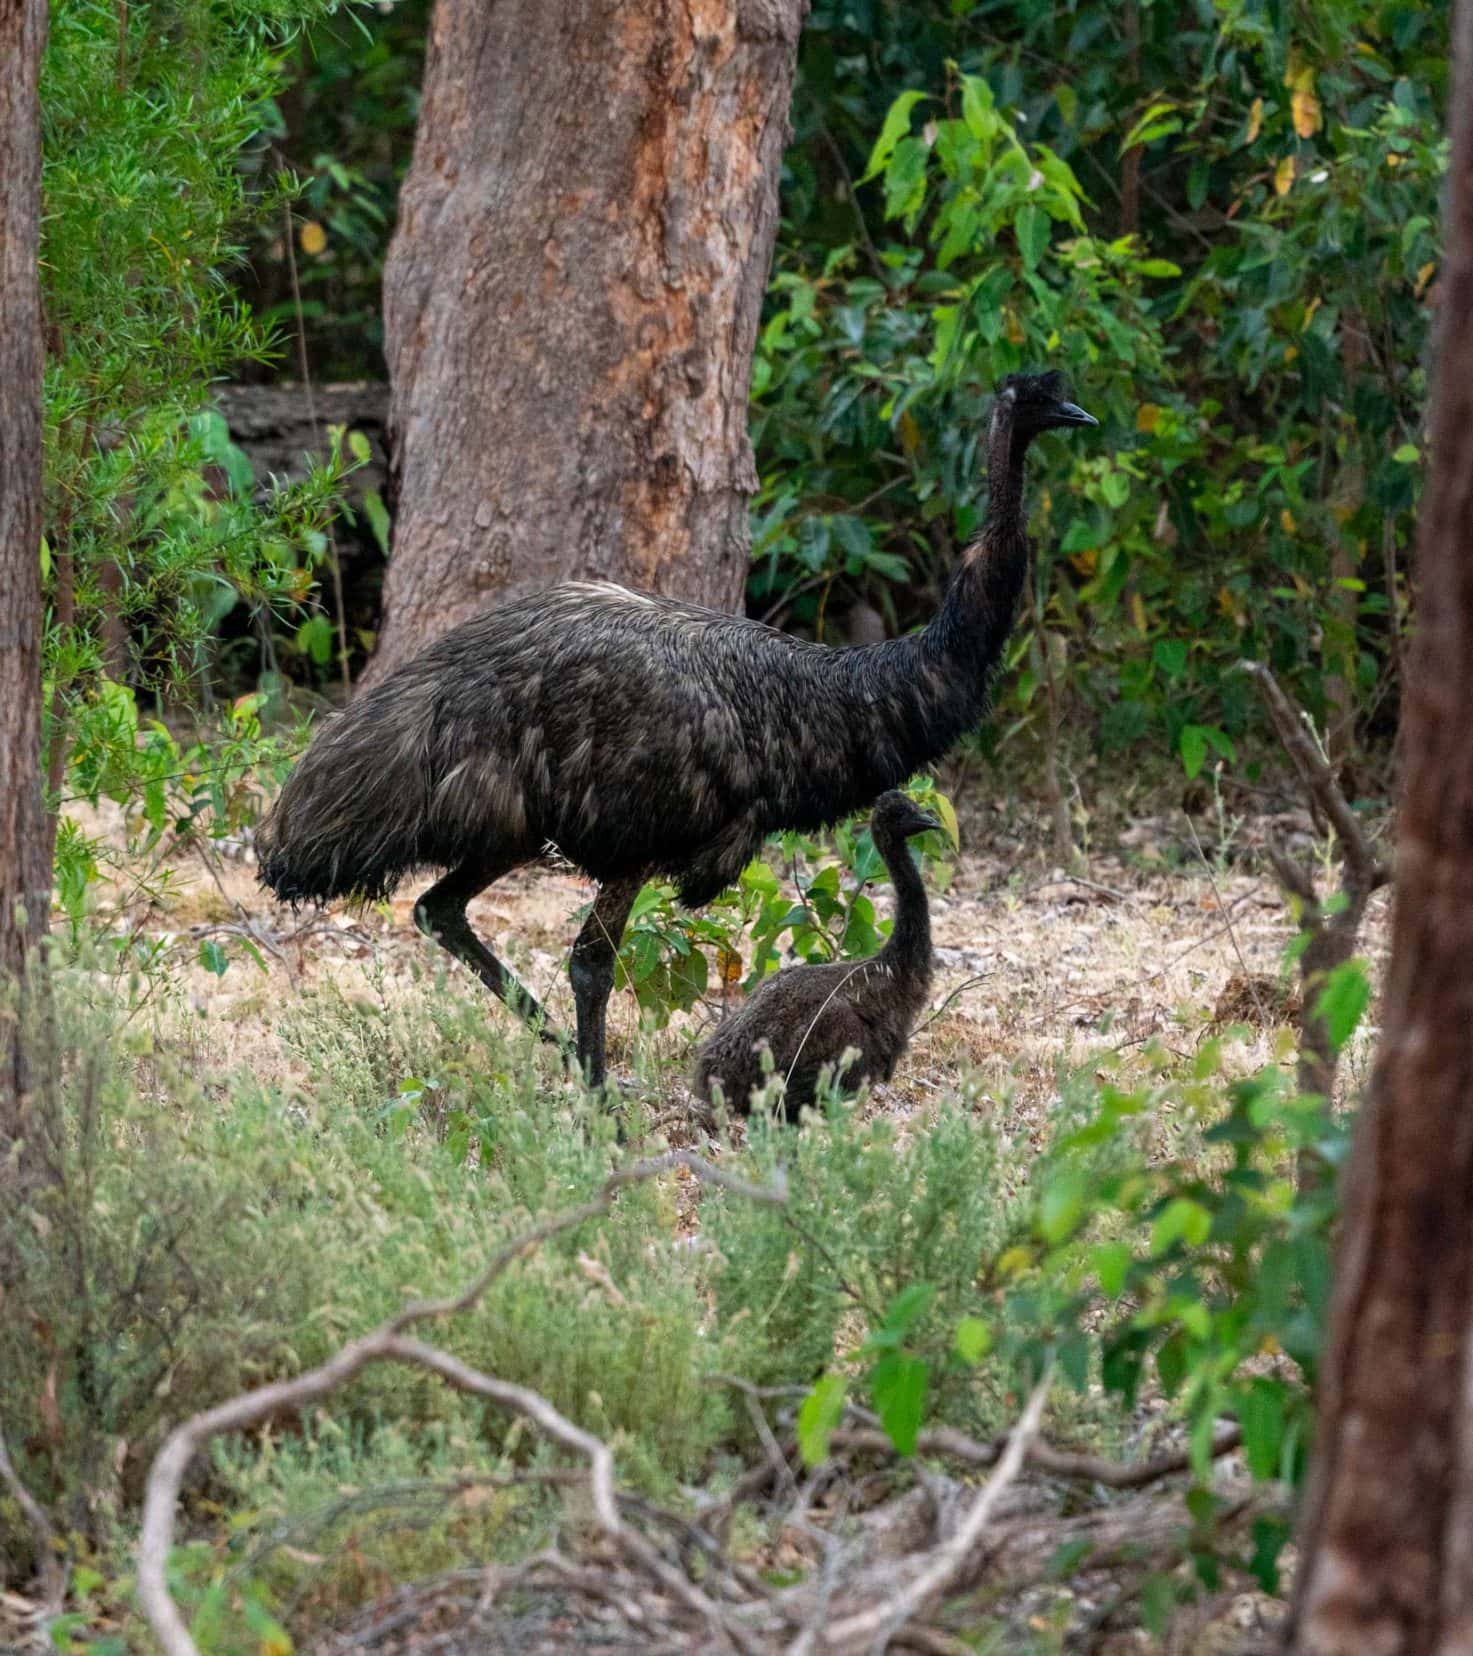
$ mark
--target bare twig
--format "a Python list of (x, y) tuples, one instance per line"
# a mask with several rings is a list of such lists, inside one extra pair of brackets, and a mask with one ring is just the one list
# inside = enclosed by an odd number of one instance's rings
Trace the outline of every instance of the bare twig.
[(1341, 844), (1348, 872), (1371, 893), (1390, 879), (1389, 869), (1374, 855), (1361, 823), (1345, 798), (1332, 767), (1311, 732), (1306, 715), (1296, 707), (1267, 666), (1255, 661), (1242, 661), (1238, 667), (1257, 681), (1280, 740), (1313, 804), (1333, 828)]
[(934, 1602), (958, 1573), (986, 1527), (1000, 1499), (1020, 1471), (1030, 1445), (1038, 1430), (1054, 1369), (1050, 1361), (1030, 1397), (1021, 1418), (993, 1472), (954, 1535), (938, 1548), (925, 1568), (904, 1588), (882, 1603), (838, 1621), (829, 1628), (826, 1641), (833, 1649), (868, 1648), (873, 1640), (883, 1644), (895, 1631)]
[(912, 1031), (911, 1040), (922, 1033), (940, 1019), (963, 993), (979, 985), (994, 975), (993, 971), (989, 970), (969, 977), (950, 991), (934, 1011)]
[(780, 1485), (792, 1498), (797, 1496), (797, 1486), (789, 1463), (771, 1428), (762, 1405), (763, 1389), (738, 1376), (724, 1375), (710, 1377), (713, 1381), (729, 1386), (742, 1394), (754, 1430)]
[[(1376, 855), (1304, 713), (1285, 692), (1269, 668), (1260, 663), (1244, 661), (1239, 668), (1257, 681), (1279, 739), (1295, 770), (1315, 815), (1335, 832), (1342, 869), (1336, 901), (1324, 903), (1319, 899), (1313, 869), (1295, 862), (1281, 847), (1270, 847), (1269, 856), (1281, 886), (1301, 905), (1300, 921), (1310, 940), (1299, 959), (1302, 1004), (1297, 1082), (1300, 1092), (1333, 1103), (1338, 1055), (1325, 1018), (1318, 1011), (1319, 993), (1330, 973), (1350, 959), (1357, 943), (1365, 908), (1372, 895), (1392, 878), (1388, 867)], [(1300, 1155), (1298, 1175), (1301, 1190), (1319, 1182), (1320, 1158), (1310, 1149)]]
[(1182, 811), (1199, 860), (1209, 880), (1218, 911), (1223, 913), (1233, 951), (1238, 961), (1244, 983), (1250, 993), (1262, 1023), (1266, 1024), (1270, 1021), (1268, 1013), (1249, 967), (1230, 916), (1226, 913), (1222, 893), (1211, 865), (1207, 858), (1190, 815)]
[(447, 1353), (404, 1335), (414, 1322), (455, 1315), (471, 1307), (515, 1260), (538, 1244), (608, 1212), (621, 1189), (682, 1167), (702, 1181), (763, 1203), (784, 1204), (787, 1190), (781, 1177), (770, 1187), (755, 1186), (686, 1151), (674, 1151), (614, 1171), (592, 1199), (532, 1226), (504, 1246), (460, 1293), (440, 1299), (412, 1301), (367, 1335), (347, 1344), (321, 1365), (295, 1377), (256, 1388), (192, 1417), (170, 1432), (149, 1470), (138, 1550), (138, 1600), (166, 1656), (199, 1656), (169, 1589), (166, 1574), (182, 1478), (197, 1453), (215, 1436), (245, 1429), (285, 1411), (296, 1411), (338, 1389), (370, 1365), (389, 1360), (429, 1369), (458, 1388), (483, 1396), (534, 1422), (549, 1437), (588, 1460), (592, 1498), (600, 1526), (617, 1547), (704, 1620), (725, 1646), (755, 1651), (751, 1636), (659, 1554), (619, 1516), (613, 1484), (613, 1455), (607, 1445), (570, 1422), (537, 1393), (474, 1370)]
[(64, 1603), (66, 1590), (66, 1573), (56, 1532), (44, 1510), (27, 1489), (14, 1466), (9, 1455), (2, 1424), (0, 1424), (0, 1482), (11, 1494), (31, 1528), (38, 1561), (38, 1572), (45, 1598), (46, 1615), (51, 1616), (59, 1614)]

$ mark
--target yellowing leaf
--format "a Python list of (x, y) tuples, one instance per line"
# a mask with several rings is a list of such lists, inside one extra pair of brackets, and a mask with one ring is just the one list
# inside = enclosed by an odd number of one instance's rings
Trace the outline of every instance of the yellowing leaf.
[(1436, 267), (1435, 262), (1429, 262), (1420, 268), (1417, 275), (1414, 293), (1420, 298), (1435, 272)]
[(1284, 360), (1286, 364), (1291, 363), (1296, 359), (1299, 353), (1297, 346), (1290, 345), (1285, 349)]
[(1292, 89), (1312, 88), (1314, 76), (1313, 67), (1305, 64), (1298, 50), (1291, 50), (1284, 77), (1284, 85)]
[(1288, 508), (1283, 508), (1280, 513), (1280, 523), (1285, 532), (1291, 534), (1296, 532), (1297, 522)]
[(301, 227), (299, 234), (299, 241), (303, 252), (309, 255), (318, 255), (326, 249), (327, 237), (322, 225), (314, 221), (306, 221)]
[(1291, 109), (1295, 131), (1301, 139), (1309, 139), (1318, 131), (1321, 124), (1321, 105), (1315, 93), (1306, 87), (1301, 87), (1292, 92)]
[(1147, 631), (1147, 619), (1144, 605), (1140, 593), (1136, 592), (1131, 595), (1130, 605), (1132, 620), (1138, 631), (1143, 634)]
[(1312, 321), (1314, 316), (1321, 304), (1321, 296), (1315, 296), (1307, 306), (1304, 318), (1301, 324), (1301, 332), (1307, 331)]
[(1245, 143), (1251, 144), (1256, 140), (1261, 130), (1264, 104), (1262, 97), (1256, 97), (1250, 107)]
[(1026, 336), (1015, 311), (1009, 306), (1005, 312), (1005, 336), (1011, 344), (1022, 344)]
[(956, 813), (951, 801), (946, 795), (936, 793), (930, 802), (935, 814), (941, 822), (944, 831), (954, 849), (959, 849), (959, 828)]
[(897, 422), (897, 427), (902, 447), (907, 457), (914, 457), (921, 443), (921, 434), (916, 421), (908, 408), (903, 410)]
[(1386, 163), (1389, 168), (1393, 168), (1401, 166), (1404, 158), (1399, 154), (1393, 151), (1388, 153), (1386, 157)]
[(1274, 176), (1274, 190), (1279, 197), (1287, 194), (1292, 185), (1295, 175), (1295, 157), (1286, 155), (1277, 166)]
[(1157, 405), (1148, 402), (1138, 405), (1136, 420), (1136, 428), (1139, 433), (1152, 433), (1158, 428), (1161, 412), (1161, 408)]
[(1097, 549), (1090, 549), (1071, 556), (1070, 563), (1079, 574), (1087, 578), (1092, 577), (1096, 570), (1098, 559)]
[(722, 983), (728, 985), (738, 982), (742, 975), (743, 965), (740, 953), (723, 945), (718, 947), (717, 954), (718, 975)]

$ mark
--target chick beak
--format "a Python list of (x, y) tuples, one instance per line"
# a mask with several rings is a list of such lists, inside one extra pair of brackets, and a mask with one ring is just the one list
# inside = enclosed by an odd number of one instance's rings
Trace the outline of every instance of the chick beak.
[(1098, 426), (1098, 420), (1073, 402), (1060, 402), (1055, 406), (1054, 415), (1055, 420), (1062, 424), (1088, 426)]

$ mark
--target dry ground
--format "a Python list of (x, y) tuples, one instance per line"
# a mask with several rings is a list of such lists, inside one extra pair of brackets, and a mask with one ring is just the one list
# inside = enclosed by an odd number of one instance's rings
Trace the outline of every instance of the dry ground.
[[(1137, 820), (1073, 874), (1052, 866), (1046, 852), (995, 812), (963, 818), (963, 847), (948, 885), (930, 896), (938, 969), (932, 1007), (892, 1085), (876, 1089), (875, 1107), (902, 1113), (964, 1074), (1021, 1129), (1037, 1128), (1061, 1062), (1077, 1064), (1104, 1050), (1139, 1049), (1152, 1040), (1185, 1053), (1214, 1028), (1236, 1020), (1258, 1031), (1238, 1052), (1245, 1067), (1269, 1056), (1296, 1003), (1283, 955), (1294, 928), (1260, 850), (1270, 835), (1301, 850), (1313, 843), (1307, 819), (1292, 812), (1233, 823), (1225, 835), (1178, 812)], [(428, 879), (405, 885), (390, 903), (368, 912), (290, 913), (257, 886), (251, 849), (243, 843), (220, 850), (176, 849), (141, 889), (136, 869), (104, 883), (100, 915), (116, 929), (170, 946), (179, 986), (209, 1031), (206, 1038), (221, 1067), (240, 1062), (269, 1077), (284, 1065), (272, 1024), (283, 998), (328, 978), (345, 991), (388, 997), (414, 973), (429, 970), (469, 986), (470, 975), (415, 932), (410, 911)], [(471, 920), (497, 953), (513, 962), (556, 1019), (573, 1026), (565, 966), (577, 909), (591, 898), (592, 885), (564, 869), (529, 866), (506, 877), (471, 905)], [(722, 1008), (713, 1000), (657, 1037), (655, 1053), (675, 1105), (693, 1042)], [(627, 1070), (640, 1027), (633, 994), (617, 990), (609, 1010), (611, 1068)], [(1371, 904), (1361, 948), (1378, 967), (1387, 945), (1389, 898), (1383, 892)], [(200, 942), (218, 941), (231, 963), (220, 977), (199, 963)], [(1366, 1029), (1349, 1056), (1348, 1082), (1355, 1085), (1373, 1030)], [(120, 840), (118, 823), (89, 814), (86, 826)], [(487, 995), (488, 1018), (510, 1016)], [(254, 943), (265, 971), (247, 956), (246, 942)], [(881, 887), (877, 907), (887, 912), (889, 891)]]

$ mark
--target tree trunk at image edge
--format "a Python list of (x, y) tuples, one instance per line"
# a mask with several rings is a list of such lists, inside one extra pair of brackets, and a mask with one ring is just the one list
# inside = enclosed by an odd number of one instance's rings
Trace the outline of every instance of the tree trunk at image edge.
[(756, 480), (746, 428), (750, 367), (777, 220), (779, 173), (804, 0), (438, 0), (433, 17), (413, 164), (405, 182), (384, 280), (394, 530), (373, 679), (450, 626), (496, 601), (570, 577), (602, 577), (728, 609), (740, 604), (748, 559), (747, 504)]
[(1305, 1502), (1291, 1648), (1305, 1656), (1442, 1656), (1473, 1651), (1473, 742), (1473, 153), (1473, 0), (1463, 0), (1457, 11), (1451, 164), (1428, 476), (1419, 525), (1420, 580), (1417, 632), (1404, 709), (1405, 795), (1398, 842), (1392, 956), (1385, 992), (1381, 1044), (1346, 1176), (1345, 1210), (1332, 1299), (1330, 1344), (1323, 1363), (1316, 1454)]
[[(41, 734), (43, 609), (40, 565), (42, 461), (42, 325), (38, 263), (40, 207), (40, 135), (38, 79), (47, 18), (47, 0), (0, 0), (0, 245), (0, 1208), (7, 1207), (27, 1180), (27, 1156), (14, 1154), (14, 1145), (27, 1139), (28, 1089), (17, 1015), (27, 964), (47, 920), (50, 884), (41, 778)], [(7, 1272), (0, 1257), (0, 1288)]]

